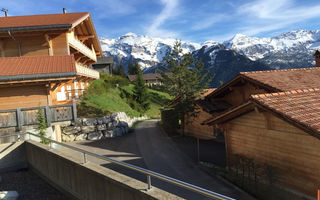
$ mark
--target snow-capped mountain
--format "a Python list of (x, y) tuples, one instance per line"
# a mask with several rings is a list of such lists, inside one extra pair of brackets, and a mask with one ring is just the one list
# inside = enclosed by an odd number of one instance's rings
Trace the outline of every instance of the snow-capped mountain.
[(313, 53), (316, 49), (320, 48), (320, 31), (313, 31), (299, 30), (285, 33), (275, 37), (264, 38), (250, 37), (241, 34), (237, 34), (230, 40), (223, 42), (223, 45), (240, 53), (255, 61), (258, 60), (269, 65), (270, 67), (275, 68), (286, 68), (309, 67), (314, 65)]
[[(311, 31), (300, 30), (284, 33), (275, 37), (264, 38), (250, 37), (241, 34), (237, 34), (231, 39), (221, 43), (213, 41), (207, 41), (202, 44), (187, 42), (182, 41), (182, 46), (184, 53), (189, 52), (194, 56), (195, 60), (202, 59), (205, 66), (205, 70), (208, 70), (210, 74), (215, 75), (212, 86), (218, 86), (219, 83), (226, 81), (241, 71), (251, 71), (255, 70), (293, 68), (308, 67), (314, 66), (314, 61), (313, 54), (316, 49), (320, 48), (320, 31)], [(129, 33), (116, 39), (112, 39), (100, 38), (102, 48), (106, 56), (113, 56), (115, 61), (115, 66), (123, 65), (126, 71), (129, 62), (138, 62), (145, 73), (153, 73), (157, 67), (161, 66), (164, 59), (170, 52), (176, 40), (172, 39), (155, 38), (142, 35), (137, 35), (133, 33)]]
[[(165, 57), (171, 52), (171, 50), (175, 43), (176, 39), (170, 39), (154, 38), (147, 36), (141, 35), (137, 35), (133, 33), (128, 33), (116, 39), (110, 39), (102, 38), (100, 39), (103, 50), (106, 56), (113, 56), (115, 61), (115, 66), (122, 64), (126, 68), (129, 62), (138, 62), (143, 70), (156, 65), (162, 62)], [(186, 42), (182, 42), (183, 53), (192, 52), (202, 47), (201, 45), (196, 43)]]

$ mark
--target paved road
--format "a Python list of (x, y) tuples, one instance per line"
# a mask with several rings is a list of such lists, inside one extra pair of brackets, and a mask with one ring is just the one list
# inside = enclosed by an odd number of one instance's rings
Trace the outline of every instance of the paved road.
[[(148, 120), (137, 125), (135, 132), (122, 137), (115, 138), (97, 141), (74, 142), (72, 144), (81, 148), (84, 148), (93, 152), (115, 158), (119, 160), (145, 168), (204, 188), (225, 195), (238, 199), (250, 200), (252, 198), (230, 186), (219, 179), (204, 172), (184, 153), (179, 149), (173, 141), (162, 132), (158, 125), (158, 120)], [(191, 192), (153, 178), (152, 181), (152, 185), (153, 185), (182, 197), (188, 199), (194, 199), (198, 200), (209, 199), (201, 195)], [(145, 182), (147, 178), (130, 170), (127, 170), (104, 161), (93, 158), (89, 158), (89, 161), (94, 162)], [(67, 151), (67, 153), (75, 155), (74, 153)]]

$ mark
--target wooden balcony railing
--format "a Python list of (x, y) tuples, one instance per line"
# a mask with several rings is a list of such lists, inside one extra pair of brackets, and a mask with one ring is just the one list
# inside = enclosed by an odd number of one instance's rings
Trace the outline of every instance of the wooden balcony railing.
[(76, 70), (78, 75), (84, 76), (96, 79), (99, 79), (100, 77), (100, 75), (98, 71), (91, 69), (87, 67), (86, 66), (79, 63), (76, 63)]
[(75, 49), (91, 59), (96, 62), (97, 60), (96, 54), (93, 48), (91, 49), (84, 44), (79, 40), (76, 38), (75, 37), (73, 33), (69, 33), (68, 35), (68, 39), (69, 45)]

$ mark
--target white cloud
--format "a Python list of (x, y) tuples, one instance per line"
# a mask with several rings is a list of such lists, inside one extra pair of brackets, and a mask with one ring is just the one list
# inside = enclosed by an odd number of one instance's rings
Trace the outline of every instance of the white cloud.
[(198, 22), (194, 25), (193, 25), (191, 29), (197, 31), (197, 30), (201, 30), (206, 29), (211, 27), (215, 24), (224, 20), (228, 18), (228, 16), (224, 14), (218, 14), (218, 15), (207, 17), (200, 20), (198, 20)]
[(168, 37), (177, 37), (178, 35), (177, 33), (172, 31), (161, 28), (162, 25), (168, 20), (177, 15), (177, 7), (179, 3), (179, 0), (161, 0), (161, 4), (165, 5), (164, 6), (164, 7), (160, 13), (161, 14), (157, 15), (155, 19), (153, 19), (152, 23), (147, 29), (147, 34), (151, 36)]
[(320, 5), (304, 6), (296, 6), (294, 0), (255, 0), (255, 1), (245, 4), (239, 7), (236, 13), (243, 18), (242, 23), (243, 21), (244, 26), (238, 26), (237, 30), (241, 31), (244, 34), (250, 35), (254, 35), (265, 32), (277, 30), (281, 29), (286, 28), (294, 24), (308, 20), (313, 18), (320, 17)]

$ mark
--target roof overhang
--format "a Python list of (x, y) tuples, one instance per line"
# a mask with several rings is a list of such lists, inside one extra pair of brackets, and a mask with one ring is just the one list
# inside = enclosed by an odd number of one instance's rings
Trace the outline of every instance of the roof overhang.
[(70, 29), (72, 26), (72, 24), (61, 24), (59, 25), (50, 25), (34, 26), (16, 27), (0, 28), (0, 32), (17, 31), (21, 32), (28, 31), (45, 30), (51, 30), (66, 29)]
[(246, 76), (240, 73), (239, 74), (229, 81), (224, 84), (220, 87), (215, 90), (210, 94), (207, 96), (208, 98), (213, 97), (218, 97), (218, 96), (223, 94), (224, 93), (229, 93), (231, 88), (236, 85), (240, 83), (244, 84), (246, 82), (259, 86), (259, 87), (264, 89), (269, 92), (281, 92), (282, 90), (273, 87), (265, 84), (259, 81)]
[(73, 77), (77, 75), (77, 73), (75, 72), (65, 72), (61, 73), (54, 73), (36, 74), (19, 75), (5, 76), (0, 76), (0, 82), (4, 82), (21, 81), (29, 80), (46, 79), (60, 78)]
[(266, 106), (258, 101), (252, 98), (249, 101), (226, 112), (216, 117), (211, 118), (203, 122), (202, 124), (211, 126), (225, 123), (238, 117), (247, 113), (255, 110), (263, 112), (265, 112), (265, 111), (269, 112), (275, 116), (289, 123), (298, 128), (303, 130), (309, 134), (320, 139), (320, 133), (316, 130), (304, 123), (290, 117), (276, 110)]

